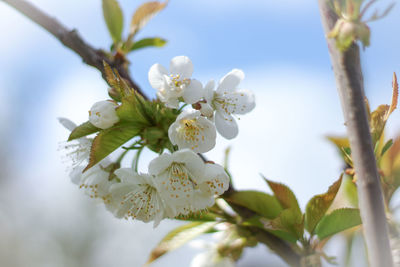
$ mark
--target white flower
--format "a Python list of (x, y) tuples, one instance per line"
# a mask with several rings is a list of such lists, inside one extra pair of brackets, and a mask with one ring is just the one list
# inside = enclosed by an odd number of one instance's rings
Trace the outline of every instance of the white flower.
[(210, 151), (215, 146), (216, 138), (216, 131), (215, 127), (213, 123), (207, 119), (201, 116), (201, 112), (196, 110), (184, 110), (177, 118), (176, 120), (169, 128), (168, 134), (172, 144), (177, 145), (179, 149), (188, 148), (192, 149), (195, 152), (202, 153)]
[(202, 192), (211, 196), (224, 194), (223, 193), (229, 188), (229, 181), (230, 183), (229, 177), (222, 166), (212, 163), (207, 163), (205, 164), (204, 173), (205, 177), (206, 177), (204, 182), (199, 184), (199, 187)]
[(105, 204), (109, 204), (111, 201), (110, 186), (116, 182), (113, 178), (110, 182), (110, 173), (104, 169), (111, 163), (106, 159), (101, 162), (97, 164), (81, 174), (81, 178), (79, 186), (81, 187), (90, 198), (97, 198), (103, 200)]
[(114, 215), (117, 217), (123, 217), (137, 219), (145, 222), (154, 221), (154, 226), (157, 226), (164, 217), (166, 208), (159, 192), (155, 177), (147, 174), (138, 174), (129, 168), (122, 168), (115, 171), (115, 173), (122, 181), (111, 186), (111, 190), (113, 200), (116, 204), (115, 205)]
[(190, 267), (236, 267), (235, 263), (231, 258), (218, 256), (220, 255), (215, 251), (211, 251), (211, 250), (199, 254), (194, 257), (191, 263)]
[(230, 258), (219, 255), (218, 251), (218, 247), (215, 243), (209, 242), (202, 240), (195, 240), (191, 241), (190, 245), (195, 248), (205, 249), (205, 252), (196, 255), (191, 262), (190, 267), (236, 267), (235, 262)]
[[(81, 176), (83, 170), (83, 166), (88, 160), (90, 155), (90, 151), (92, 143), (91, 139), (84, 137), (78, 139), (64, 143), (62, 147), (68, 151), (66, 155), (72, 162), (72, 168), (69, 175), (73, 183), (79, 184)], [(58, 118), (59, 121), (64, 127), (72, 132), (76, 128), (76, 124), (74, 124), (71, 120), (64, 118)]]
[(89, 112), (89, 120), (94, 126), (102, 129), (106, 129), (112, 126), (119, 121), (119, 117), (118, 117), (115, 109), (117, 106), (114, 102), (110, 101), (99, 101), (94, 104), (91, 108)]
[(198, 101), (202, 97), (203, 91), (202, 85), (199, 81), (190, 78), (193, 72), (193, 65), (190, 59), (185, 56), (178, 56), (171, 59), (169, 73), (161, 64), (155, 64), (149, 69), (148, 78), (151, 86), (158, 91), (157, 95), (161, 101), (165, 103), (167, 107), (175, 108), (179, 108), (179, 98), (183, 98), (186, 103), (192, 104)]
[(228, 139), (231, 139), (237, 136), (238, 132), (238, 127), (236, 121), (232, 115), (237, 114), (245, 114), (251, 111), (255, 106), (255, 99), (253, 93), (248, 90), (238, 89), (237, 87), (244, 78), (244, 74), (242, 70), (234, 69), (223, 77), (220, 81), (216, 91), (213, 90), (214, 84), (212, 81), (207, 84), (204, 91), (204, 98), (209, 105), (216, 111), (215, 116), (215, 123), (217, 131), (224, 137)]
[(171, 154), (164, 154), (151, 161), (149, 165), (149, 173), (157, 177), (160, 185), (160, 193), (167, 204), (171, 209), (172, 214), (168, 214), (170, 218), (181, 214), (185, 214), (202, 210), (214, 204), (214, 193), (223, 191), (214, 189), (215, 184), (221, 184), (221, 188), (226, 188), (229, 184), (229, 179), (222, 179), (223, 175), (216, 172), (214, 168), (209, 168), (208, 164), (206, 165), (198, 155), (192, 151), (187, 149), (183, 149)]

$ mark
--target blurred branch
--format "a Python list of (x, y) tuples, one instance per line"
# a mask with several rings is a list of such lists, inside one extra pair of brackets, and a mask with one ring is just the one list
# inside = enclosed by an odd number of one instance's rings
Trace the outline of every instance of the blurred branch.
[(103, 79), (106, 80), (106, 77), (103, 65), (103, 61), (107, 62), (110, 66), (118, 71), (121, 77), (125, 79), (129, 85), (147, 99), (145, 95), (138, 85), (132, 79), (126, 66), (126, 61), (122, 60), (118, 57), (110, 58), (103, 50), (94, 48), (83, 40), (76, 30), (71, 30), (67, 28), (54, 18), (45, 13), (27, 1), (21, 0), (1, 0), (8, 4), (20, 12), (45, 29), (55, 37), (65, 46), (77, 53), (85, 63), (98, 69), (102, 74)]
[[(264, 244), (273, 251), (285, 261), (289, 266), (296, 267), (300, 267), (300, 263), (301, 257), (293, 248), (289, 243), (258, 227), (251, 226), (245, 228), (253, 234), (257, 241)], [(252, 211), (246, 208), (231, 202), (230, 203), (227, 198), (225, 200), (227, 201), (234, 211), (244, 219), (252, 218), (256, 214)]]
[[(354, 42), (346, 52), (340, 52), (336, 47), (334, 39), (327, 39), (329, 51), (344, 115), (348, 135), (357, 178), (357, 186), (359, 198), (359, 204), (363, 225), (363, 229), (369, 256), (370, 266), (383, 266), (388, 267), (393, 266), (391, 253), (388, 236), (388, 230), (382, 192), (375, 158), (373, 150), (372, 143), (365, 103), (364, 87), (361, 67), (359, 46)], [(321, 17), (325, 33), (328, 34), (334, 26), (338, 18), (332, 9), (330, 8), (328, 0), (318, 0)]]

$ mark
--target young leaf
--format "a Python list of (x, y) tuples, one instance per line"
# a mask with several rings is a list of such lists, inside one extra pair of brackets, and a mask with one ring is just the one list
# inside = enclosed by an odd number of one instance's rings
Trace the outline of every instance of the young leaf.
[(138, 126), (150, 126), (151, 124), (145, 113), (145, 112), (142, 107), (142, 103), (139, 101), (137, 93), (134, 93), (131, 95), (126, 96), (121, 99), (121, 104), (116, 110), (117, 114), (121, 121), (130, 122)]
[(202, 234), (207, 232), (213, 228), (217, 223), (215, 222), (194, 222), (179, 227), (168, 233), (152, 251), (148, 260), (146, 264), (149, 264), (163, 255), (169, 252), (178, 248), (186, 243), (191, 240)]
[(135, 12), (132, 18), (131, 22), (130, 31), (130, 35), (133, 36), (142, 28), (148, 23), (148, 21), (152, 18), (166, 6), (168, 1), (166, 1), (163, 3), (155, 1), (151, 2), (147, 2), (141, 5)]
[(282, 210), (281, 206), (275, 197), (265, 193), (256, 191), (239, 191), (230, 195), (226, 200), (230, 203), (234, 203), (241, 206), (245, 207), (257, 213), (257, 214), (269, 219), (273, 219), (277, 217)]
[(118, 0), (103, 0), (102, 3), (103, 12), (104, 18), (108, 28), (110, 34), (114, 42), (114, 43), (118, 43), (121, 39), (122, 32), (123, 26), (123, 14), (121, 9), (117, 1)]
[(298, 239), (297, 236), (284, 230), (273, 229), (273, 226), (271, 225), (271, 221), (266, 219), (266, 218), (256, 215), (242, 222), (243, 227), (244, 226), (254, 226), (260, 228), (269, 232), (283, 240), (293, 243), (296, 243)]
[(135, 42), (134, 43), (129, 50), (130, 51), (132, 51), (144, 48), (153, 46), (154, 47), (163, 47), (167, 42), (166, 40), (158, 37), (153, 37), (155, 38), (145, 38)]
[(118, 124), (110, 128), (103, 130), (94, 138), (91, 149), (89, 163), (87, 167), (84, 170), (84, 172), (99, 162), (111, 153), (140, 133), (141, 129), (135, 126), (130, 123), (118, 123)]
[(104, 61), (103, 60), (103, 64), (106, 76), (106, 79), (109, 85), (116, 91), (115, 93), (119, 98), (123, 97), (127, 94), (131, 94), (135, 91), (134, 90), (130, 88), (123, 78), (120, 76), (117, 70), (112, 70), (108, 63)]
[(390, 141), (389, 139), (383, 147), (380, 155), (382, 157), (393, 144), (393, 139), (390, 139)]
[(97, 132), (102, 130), (96, 127), (88, 121), (76, 127), (71, 133), (68, 139), (68, 141), (69, 141), (83, 137)]
[(293, 192), (286, 186), (280, 183), (276, 183), (271, 181), (264, 178), (273, 192), (275, 196), (281, 205), (284, 209), (293, 209), (297, 214), (301, 216), (302, 213), (296, 198)]
[(316, 227), (315, 232), (318, 236), (320, 240), (328, 237), (340, 232), (361, 224), (361, 220), (360, 216), (359, 209), (349, 208), (341, 208), (343, 209), (338, 209), (329, 214), (324, 216)]
[(376, 110), (371, 113), (371, 118), (370, 123), (371, 133), (373, 141), (373, 144), (377, 144), (376, 143), (380, 138), (382, 134), (386, 124), (387, 119), (387, 115), (386, 115), (389, 111), (391, 106), (387, 105), (380, 105)]
[(303, 217), (298, 214), (294, 209), (285, 209), (280, 213), (278, 217), (270, 221), (269, 224), (265, 225), (268, 229), (273, 230), (278, 230), (289, 233), (291, 236), (297, 240), (301, 238), (303, 236), (304, 230), (304, 226)]
[(331, 185), (326, 193), (314, 196), (308, 203), (306, 207), (305, 220), (305, 226), (308, 232), (312, 234), (316, 226), (321, 219), (329, 208), (334, 200), (339, 189), (342, 181), (342, 175), (337, 182)]
[(398, 102), (398, 94), (399, 96), (397, 77), (395, 73), (393, 73), (392, 88), (393, 88), (392, 97), (392, 101), (389, 109), (387, 113), (386, 114), (385, 119), (387, 120), (391, 113), (396, 109)]

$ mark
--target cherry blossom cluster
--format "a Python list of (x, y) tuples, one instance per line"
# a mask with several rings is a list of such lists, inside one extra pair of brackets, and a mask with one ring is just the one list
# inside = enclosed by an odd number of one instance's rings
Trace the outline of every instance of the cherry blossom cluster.
[[(98, 199), (104, 203), (109, 211), (119, 218), (131, 218), (140, 220), (144, 222), (154, 221), (155, 227), (163, 218), (172, 218), (197, 212), (201, 212), (214, 204), (215, 198), (225, 192), (229, 186), (229, 178), (223, 167), (212, 162), (205, 161), (196, 153), (204, 153), (214, 148), (216, 141), (216, 132), (229, 139), (234, 138), (238, 133), (238, 126), (233, 116), (240, 114), (244, 114), (252, 110), (255, 106), (254, 95), (249, 91), (237, 88), (244, 75), (241, 70), (234, 69), (221, 79), (216, 90), (213, 81), (208, 82), (204, 88), (200, 81), (192, 79), (193, 65), (189, 58), (184, 56), (179, 56), (172, 59), (169, 72), (159, 64), (152, 65), (149, 72), (149, 82), (157, 91), (157, 96), (167, 107), (182, 110), (175, 122), (169, 126), (168, 137), (176, 149), (170, 153), (163, 153), (150, 162), (148, 168), (148, 173), (139, 173), (130, 168), (121, 168), (119, 164), (111, 162), (107, 157), (94, 166), (83, 172), (85, 165), (88, 161), (92, 142), (91, 138), (83, 137), (78, 139), (72, 144), (68, 144), (65, 148), (73, 150), (70, 154), (73, 162), (73, 167), (70, 173), (71, 180), (81, 188), (92, 198)], [(115, 109), (119, 107), (116, 102), (107, 100), (95, 103), (89, 112), (89, 121), (96, 127), (102, 129), (110, 128), (120, 120)], [(77, 127), (71, 121), (61, 118), (60, 122), (71, 131)], [(188, 104), (192, 107), (181, 109)]]
[(157, 90), (157, 95), (160, 100), (164, 102), (166, 106), (173, 108), (178, 108), (180, 102), (188, 104), (192, 104), (193, 109), (182, 112), (174, 124), (172, 124), (169, 130), (169, 137), (172, 143), (180, 148), (188, 148), (199, 153), (203, 153), (212, 149), (215, 145), (216, 131), (224, 137), (228, 139), (232, 139), (238, 135), (238, 126), (234, 116), (245, 114), (251, 111), (255, 106), (255, 98), (251, 91), (237, 88), (244, 78), (244, 74), (242, 70), (234, 69), (221, 78), (215, 90), (215, 83), (212, 79), (203, 87), (201, 82), (191, 78), (193, 71), (193, 65), (190, 59), (185, 56), (178, 56), (171, 59), (169, 72), (161, 64), (154, 64), (150, 69), (148, 76), (151, 86)]

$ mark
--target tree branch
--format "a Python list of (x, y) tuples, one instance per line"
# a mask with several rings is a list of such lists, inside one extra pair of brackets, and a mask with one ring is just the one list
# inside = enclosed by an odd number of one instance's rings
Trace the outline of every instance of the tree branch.
[(111, 67), (116, 69), (122, 78), (124, 78), (130, 86), (147, 99), (147, 97), (136, 83), (132, 79), (126, 66), (126, 62), (117, 57), (111, 59), (103, 50), (94, 48), (84, 41), (77, 31), (68, 29), (56, 19), (51, 17), (27, 1), (21, 0), (1, 0), (8, 4), (45, 29), (60, 41), (65, 46), (77, 53), (85, 63), (98, 69), (101, 73), (104, 80), (107, 82), (103, 65), (103, 61), (107, 62)]
[[(359, 199), (359, 204), (363, 225), (363, 229), (369, 256), (370, 266), (382, 266), (389, 267), (393, 265), (388, 236), (388, 230), (381, 186), (372, 145), (372, 142), (364, 99), (365, 100), (363, 79), (360, 61), (360, 54), (358, 45), (354, 43), (346, 52), (340, 52), (336, 47), (334, 39), (327, 39), (329, 51), (339, 93), (346, 126), (352, 152), (352, 156), (357, 177), (357, 184)], [(318, 0), (323, 27), (326, 34), (332, 29), (338, 18), (328, 4), (328, 0)]]
[[(251, 232), (254, 235), (258, 242), (265, 244), (268, 247), (284, 260), (289, 266), (296, 267), (300, 267), (300, 263), (301, 257), (293, 248), (289, 243), (260, 228), (252, 226), (250, 227), (246, 226), (245, 228)], [(245, 219), (251, 218), (252, 216), (256, 215), (254, 212), (244, 207), (231, 202), (227, 195), (225, 199), (235, 212)]]

